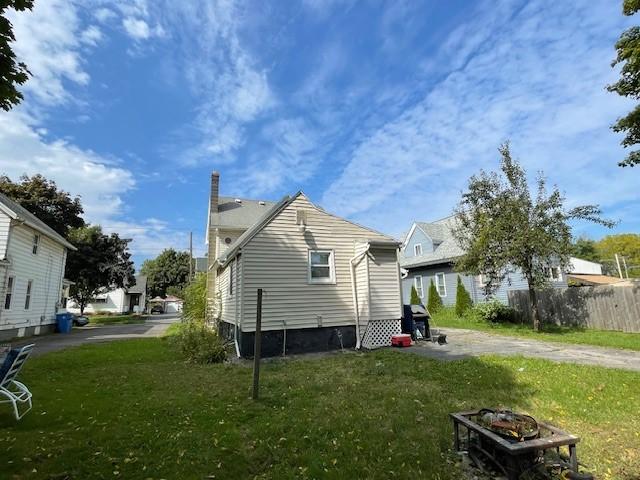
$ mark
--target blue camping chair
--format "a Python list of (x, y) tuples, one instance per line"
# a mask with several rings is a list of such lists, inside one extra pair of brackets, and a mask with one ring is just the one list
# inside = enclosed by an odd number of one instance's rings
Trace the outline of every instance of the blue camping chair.
[[(13, 407), (16, 419), (19, 420), (32, 408), (32, 394), (24, 384), (15, 380), (22, 367), (31, 353), (35, 345), (31, 344), (23, 347), (14, 349), (9, 352), (0, 369), (0, 397), (6, 397), (6, 399), (0, 399), (0, 403), (11, 403)], [(18, 406), (26, 404), (28, 407), (21, 412)]]

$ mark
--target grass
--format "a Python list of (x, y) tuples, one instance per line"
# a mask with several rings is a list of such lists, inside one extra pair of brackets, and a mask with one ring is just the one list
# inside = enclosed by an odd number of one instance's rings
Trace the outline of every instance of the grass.
[(92, 315), (87, 317), (89, 320), (90, 324), (99, 325), (122, 324), (126, 324), (143, 323), (147, 317), (143, 315), (129, 314), (125, 315)]
[(77, 348), (31, 359), (20, 376), (35, 394), (35, 409), (17, 423), (4, 406), (0, 411), (0, 471), (11, 479), (121, 479), (203, 479), (417, 478), (460, 479), (451, 450), (452, 434), (448, 412), (498, 404), (519, 409), (553, 422), (584, 438), (578, 449), (579, 457), (603, 478), (632, 480), (640, 469), (639, 373), (547, 362), (533, 359), (492, 357), (444, 363), (392, 350), (334, 355), (319, 359), (290, 359), (265, 362), (261, 371), (261, 399), (255, 403), (249, 399), (252, 371), (246, 364), (197, 366), (183, 363), (164, 339), (139, 339)]
[(640, 351), (640, 334), (579, 328), (565, 327), (554, 325), (545, 325), (540, 333), (532, 330), (531, 326), (522, 324), (496, 323), (490, 323), (477, 319), (472, 316), (457, 317), (453, 308), (445, 308), (434, 314), (435, 325), (442, 327), (460, 328), (483, 331), (496, 334), (535, 339), (544, 341), (599, 346)]

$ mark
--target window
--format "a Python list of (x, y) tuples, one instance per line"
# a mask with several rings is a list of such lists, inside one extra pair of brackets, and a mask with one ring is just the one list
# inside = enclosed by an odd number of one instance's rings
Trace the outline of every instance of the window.
[(419, 256), (422, 255), (422, 245), (419, 243), (414, 245), (414, 252), (415, 256)]
[(418, 276), (414, 277), (414, 286), (416, 290), (418, 295), (420, 298), (424, 298), (422, 276)]
[(316, 251), (309, 251), (309, 283), (335, 283), (334, 262), (334, 256), (333, 251), (322, 251), (318, 250)]
[(233, 295), (234, 274), (234, 265), (232, 262), (229, 267), (230, 268), (229, 279), (229, 294), (232, 295)]
[(7, 280), (5, 297), (4, 308), (5, 310), (9, 310), (11, 308), (11, 304), (14, 285), (14, 277), (10, 276)]
[(99, 298), (94, 298), (92, 302), (89, 302), (93, 304), (102, 303), (107, 303), (107, 298), (105, 297), (97, 297)]
[(36, 234), (35, 234), (33, 238), (33, 241), (32, 252), (34, 255), (38, 253), (38, 249), (40, 241), (40, 235)]
[(26, 292), (24, 309), (27, 310), (30, 308), (30, 303), (32, 291), (32, 287), (33, 281), (29, 280), (27, 284), (27, 288)]
[(438, 293), (441, 297), (446, 297), (446, 278), (444, 273), (437, 273), (435, 276), (435, 280), (436, 286)]
[(546, 276), (552, 281), (560, 281), (562, 280), (562, 276), (561, 272), (560, 267), (554, 266), (556, 267), (546, 267), (545, 270)]

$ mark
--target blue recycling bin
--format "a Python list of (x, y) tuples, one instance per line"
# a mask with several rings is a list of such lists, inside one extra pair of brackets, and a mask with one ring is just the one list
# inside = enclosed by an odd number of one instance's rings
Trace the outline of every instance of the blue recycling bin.
[(57, 329), (58, 333), (70, 333), (72, 328), (73, 322), (73, 317), (71, 313), (60, 313), (56, 315), (56, 321)]

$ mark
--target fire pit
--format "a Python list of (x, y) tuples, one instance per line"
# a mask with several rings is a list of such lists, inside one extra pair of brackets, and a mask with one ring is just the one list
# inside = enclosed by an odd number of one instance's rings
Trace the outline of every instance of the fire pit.
[[(568, 453), (566, 460), (562, 460), (569, 470), (578, 473), (576, 446), (580, 439), (553, 426), (536, 420), (530, 416), (503, 410), (481, 409), (450, 414), (454, 429), (454, 447), (456, 451), (467, 451), (474, 463), (482, 468), (485, 462), (491, 464), (510, 480), (520, 480), (528, 472), (534, 471), (537, 467), (545, 464), (545, 454), (549, 451), (554, 451), (556, 458), (561, 459), (561, 447), (567, 447)], [(568, 476), (565, 478), (592, 478), (589, 476)], [(466, 439), (460, 436), (466, 432)]]

